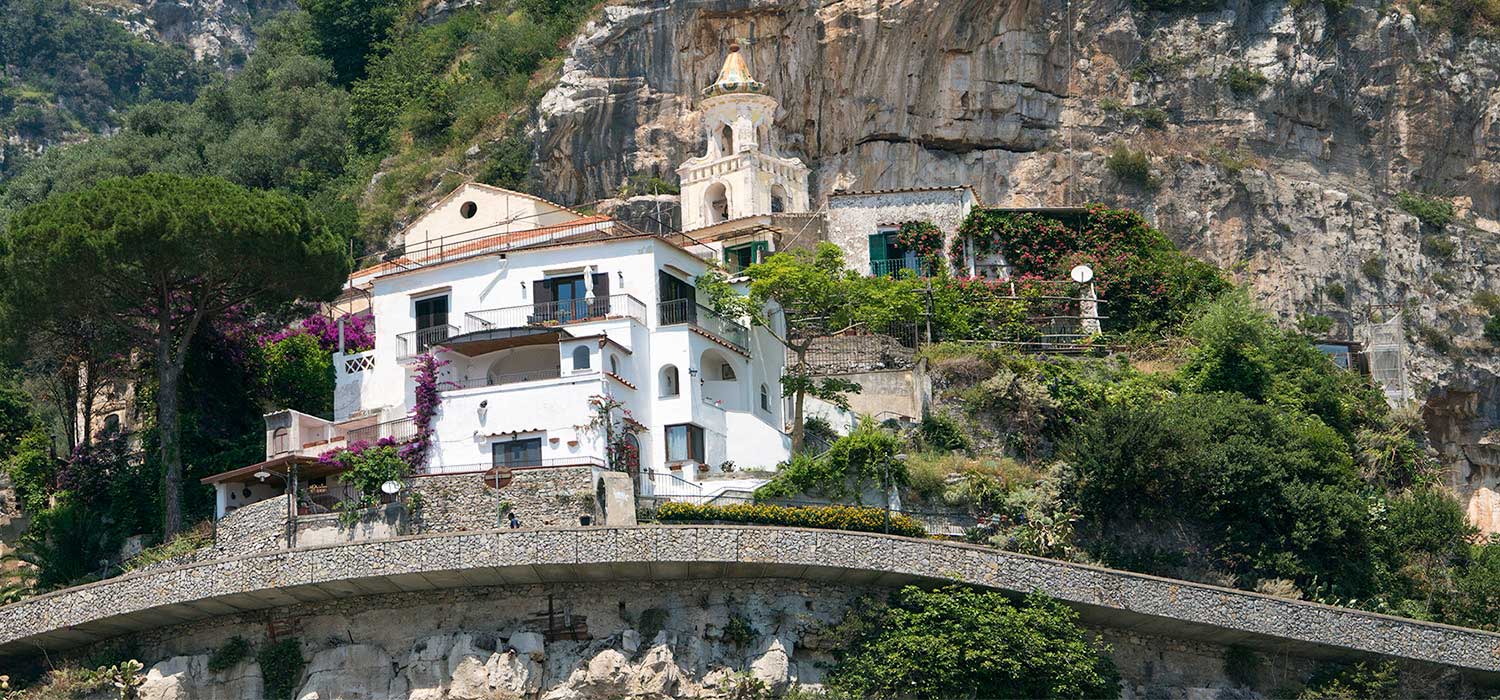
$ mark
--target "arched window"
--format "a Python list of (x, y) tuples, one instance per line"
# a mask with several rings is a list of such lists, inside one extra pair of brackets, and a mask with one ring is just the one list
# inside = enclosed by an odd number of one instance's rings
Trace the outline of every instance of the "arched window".
[(273, 454), (285, 452), (291, 449), (290, 444), (290, 440), (289, 429), (285, 427), (279, 427), (274, 430), (272, 434), (272, 446), (271, 450)]
[(641, 461), (640, 448), (640, 442), (636, 435), (632, 433), (627, 433), (624, 437), (624, 467), (627, 472), (633, 475), (639, 473)]
[(610, 372), (617, 376), (621, 376), (619, 356), (611, 353), (610, 358)]
[(729, 198), (729, 192), (725, 184), (717, 182), (712, 184), (706, 189), (704, 201), (707, 209), (706, 218), (709, 224), (719, 223), (728, 220), (730, 211)]
[(119, 432), (121, 423), (120, 416), (117, 414), (110, 414), (105, 417), (103, 431), (107, 434), (111, 434)]
[(770, 412), (770, 399), (768, 387), (766, 384), (761, 384), (759, 388), (760, 407), (763, 411)]
[(576, 371), (590, 369), (590, 352), (588, 346), (579, 346), (573, 350), (572, 355), (573, 369)]
[(770, 204), (772, 213), (781, 213), (786, 211), (787, 201), (786, 192), (784, 188), (778, 185), (773, 187), (771, 191), (771, 199)]
[(731, 155), (734, 151), (734, 138), (732, 126), (725, 124), (719, 132), (720, 151), (721, 155)]
[(678, 370), (674, 365), (667, 365), (661, 369), (660, 386), (660, 395), (663, 397), (673, 397), (678, 396), (680, 392)]

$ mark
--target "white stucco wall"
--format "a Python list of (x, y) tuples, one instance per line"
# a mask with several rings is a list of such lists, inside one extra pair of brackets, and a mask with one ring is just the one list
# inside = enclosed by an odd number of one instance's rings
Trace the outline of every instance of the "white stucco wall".
[[(580, 214), (533, 196), (468, 182), (442, 200), (403, 231), (402, 240), (408, 253), (428, 248), (441, 240), (445, 246), (496, 235), (563, 224), (583, 218)], [(464, 217), (466, 211), (472, 211), (472, 216)]]
[(850, 268), (865, 274), (870, 273), (869, 236), (879, 233), (884, 227), (895, 227), (906, 221), (929, 221), (945, 233), (944, 253), (951, 247), (954, 233), (977, 202), (969, 188), (944, 189), (873, 193), (836, 193), (829, 196), (827, 208), (827, 224), (828, 240), (843, 249), (846, 263)]

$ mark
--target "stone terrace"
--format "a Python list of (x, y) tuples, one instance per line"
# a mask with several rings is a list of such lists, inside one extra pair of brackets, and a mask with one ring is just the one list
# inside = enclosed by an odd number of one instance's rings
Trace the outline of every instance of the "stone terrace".
[(0, 656), (76, 646), (126, 633), (236, 612), (356, 595), (511, 583), (733, 577), (786, 577), (893, 586), (911, 582), (955, 581), (1020, 593), (1038, 591), (1070, 603), (1088, 622), (1162, 635), (1313, 656), (1382, 655), (1455, 667), (1484, 680), (1500, 679), (1500, 635), (1015, 554), (970, 545), (850, 532), (750, 526), (645, 526), (641, 527), (447, 533), (269, 552), (144, 572), (48, 594), (0, 608)]

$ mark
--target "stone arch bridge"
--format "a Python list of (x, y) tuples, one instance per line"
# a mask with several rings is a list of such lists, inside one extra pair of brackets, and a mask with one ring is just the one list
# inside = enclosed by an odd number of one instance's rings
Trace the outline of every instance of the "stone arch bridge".
[(50, 593), (0, 608), (0, 658), (75, 647), (121, 635), (234, 613), (361, 595), (495, 585), (589, 581), (736, 578), (787, 578), (886, 586), (953, 581), (1017, 593), (1037, 591), (1059, 599), (1079, 610), (1085, 622), (1159, 635), (1314, 657), (1381, 656), (1452, 668), (1482, 683), (1500, 681), (1500, 634), (1424, 622), (998, 551), (987, 547), (866, 533), (759, 526), (639, 526), (527, 531), (482, 531), (423, 535), (258, 553), (142, 572)]

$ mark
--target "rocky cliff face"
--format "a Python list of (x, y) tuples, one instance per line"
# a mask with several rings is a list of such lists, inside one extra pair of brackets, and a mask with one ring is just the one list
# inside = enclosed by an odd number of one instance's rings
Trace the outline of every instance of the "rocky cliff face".
[(277, 12), (295, 7), (295, 0), (131, 0), (124, 2), (97, 2), (93, 4), (96, 10), (122, 23), (135, 34), (164, 43), (175, 43), (187, 46), (198, 60), (218, 60), (231, 65), (241, 60), (253, 49), (254, 39), (252, 28), (255, 23)]
[[(1332, 16), (1318, 3), (1227, 1), (1211, 12), (1144, 12), (1125, 0), (917, 0), (907, 2), (780, 0), (633, 0), (612, 6), (571, 45), (562, 80), (543, 100), (537, 122), (539, 180), (547, 195), (572, 203), (605, 197), (632, 173), (671, 177), (676, 164), (704, 148), (693, 110), (698, 88), (710, 82), (731, 37), (742, 41), (756, 74), (782, 102), (775, 123), (782, 146), (813, 168), (814, 201), (831, 190), (972, 184), (989, 205), (1056, 205), (1098, 201), (1139, 209), (1188, 250), (1231, 271), (1288, 319), (1307, 314), (1331, 318), (1335, 334), (1364, 341), (1371, 323), (1403, 311), (1411, 394), (1420, 400), (1459, 374), (1494, 377), (1494, 350), (1479, 334), (1487, 314), (1473, 301), (1477, 291), (1494, 288), (1500, 249), (1500, 40), (1467, 37), (1419, 21), (1402, 5), (1361, 1)], [(1400, 191), (1430, 192), (1454, 204), (1459, 216), (1445, 227), (1426, 226), (1394, 202)], [(1105, 163), (1118, 146), (1149, 157), (1151, 183), (1123, 181)]]

